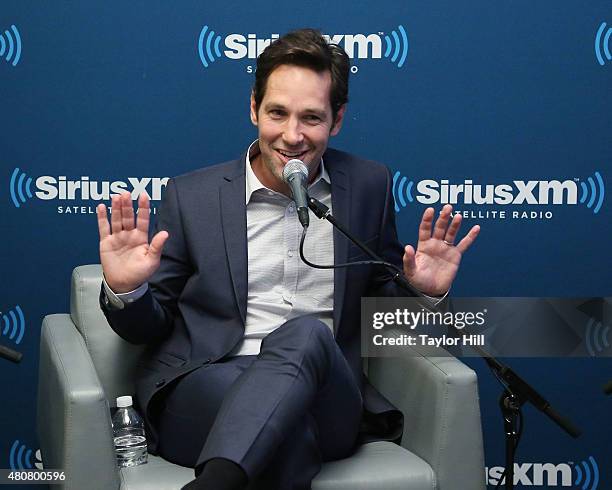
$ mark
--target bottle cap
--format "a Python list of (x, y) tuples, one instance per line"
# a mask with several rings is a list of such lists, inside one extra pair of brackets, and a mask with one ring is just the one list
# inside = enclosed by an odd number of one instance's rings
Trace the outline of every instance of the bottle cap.
[(132, 406), (132, 397), (130, 396), (121, 396), (116, 399), (117, 408), (125, 408), (131, 406)]

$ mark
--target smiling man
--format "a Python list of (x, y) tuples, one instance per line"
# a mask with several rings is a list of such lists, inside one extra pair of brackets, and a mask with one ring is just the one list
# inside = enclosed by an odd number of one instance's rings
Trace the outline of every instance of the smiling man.
[[(148, 196), (140, 195), (136, 220), (129, 193), (113, 197), (110, 225), (104, 204), (98, 207), (101, 261), (105, 279), (101, 292), (101, 306), (114, 331), (130, 342), (151, 344), (150, 356), (143, 360), (136, 395), (147, 425), (149, 451), (177, 464), (194, 467), (196, 476), (184, 489), (229, 489), (306, 490), (324, 462), (349, 456), (358, 443), (377, 439), (400, 440), (403, 416), (372, 387), (362, 373), (360, 349), (360, 297), (402, 295), (384, 269), (365, 267), (333, 270), (308, 268), (299, 258), (298, 243), (302, 231), (289, 189), (282, 179), (283, 167), (295, 157), (309, 167), (309, 193), (330, 207), (337, 218), (379, 255), (403, 268), (411, 283), (429, 296), (445, 295), (457, 272), (461, 258), (478, 234), (476, 226), (455, 246), (461, 217), (450, 218), (452, 208), (445, 206), (434, 226), (434, 209), (426, 209), (420, 226), (418, 248), (400, 246), (396, 234), (390, 172), (385, 166), (328, 148), (328, 139), (340, 132), (348, 98), (349, 59), (340, 47), (328, 44), (316, 30), (304, 29), (287, 34), (270, 45), (259, 58), (249, 112), (259, 135), (241, 158), (177, 177), (168, 182), (154, 237), (148, 242)], [(324, 221), (312, 220), (308, 233), (306, 255), (322, 264), (360, 260), (360, 253)]]
[(295, 65), (281, 65), (270, 74), (264, 87), (257, 87), (251, 98), (251, 120), (259, 131), (258, 147), (260, 152), (251, 162), (251, 167), (263, 185), (274, 190), (288, 195), (289, 191), (282, 177), (283, 168), (290, 159), (299, 159), (308, 166), (311, 183), (319, 171), (321, 159), (327, 147), (329, 137), (337, 134), (340, 130), (345, 109), (344, 102), (336, 111), (332, 110), (330, 95), (332, 91), (331, 73), (327, 71), (317, 72), (309, 68)]

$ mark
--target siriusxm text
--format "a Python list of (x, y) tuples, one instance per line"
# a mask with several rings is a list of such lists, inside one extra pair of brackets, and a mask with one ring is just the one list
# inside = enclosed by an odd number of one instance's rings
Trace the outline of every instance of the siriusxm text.
[[(337, 44), (342, 46), (350, 58), (356, 57), (360, 59), (371, 58), (378, 59), (382, 57), (382, 46), (383, 42), (380, 35), (376, 34), (337, 34), (322, 36), (330, 43)], [(241, 59), (245, 58), (254, 59), (258, 57), (263, 51), (273, 40), (278, 38), (280, 34), (273, 34), (268, 38), (258, 38), (256, 34), (249, 34), (245, 36), (241, 34), (234, 33), (226, 36), (224, 42), (226, 49), (224, 53), (227, 58), (234, 59)]]
[(437, 203), (448, 204), (506, 205), (529, 204), (535, 205), (558, 204), (576, 204), (578, 200), (578, 184), (572, 180), (559, 181), (555, 180), (548, 181), (538, 180), (529, 181), (515, 180), (510, 184), (476, 184), (471, 180), (467, 179), (461, 184), (450, 183), (449, 180), (423, 180), (418, 182), (416, 186), (417, 193), (415, 197), (417, 201), (423, 204), (433, 204)]
[(77, 199), (84, 200), (109, 200), (112, 195), (130, 192), (133, 200), (137, 199), (141, 193), (147, 193), (153, 201), (161, 200), (163, 190), (167, 184), (169, 178), (149, 177), (128, 177), (127, 182), (121, 181), (97, 181), (91, 180), (85, 175), (79, 180), (70, 180), (63, 176), (56, 177), (50, 176), (39, 176), (35, 183), (37, 189), (35, 196), (43, 200), (50, 200), (54, 199), (71, 200)]
[[(514, 468), (514, 485), (547, 487), (557, 486), (568, 487), (572, 486), (572, 469), (570, 465), (566, 463), (555, 464), (551, 463), (515, 463)], [(499, 466), (485, 468), (486, 476), (486, 481), (488, 485), (496, 485), (502, 477), (504, 467)]]

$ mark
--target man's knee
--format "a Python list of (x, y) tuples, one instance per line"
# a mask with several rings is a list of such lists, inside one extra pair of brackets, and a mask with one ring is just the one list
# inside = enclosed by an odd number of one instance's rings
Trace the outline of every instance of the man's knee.
[(286, 329), (287, 333), (307, 343), (326, 344), (334, 344), (335, 340), (332, 332), (329, 326), (328, 326), (320, 320), (313, 316), (304, 316), (289, 321), (280, 327), (280, 329)]
[(317, 355), (326, 354), (331, 354), (331, 351), (336, 348), (333, 334), (328, 326), (313, 316), (306, 316), (289, 320), (264, 339), (262, 345), (262, 350), (275, 347), (288, 348), (299, 351), (306, 355), (313, 354)]

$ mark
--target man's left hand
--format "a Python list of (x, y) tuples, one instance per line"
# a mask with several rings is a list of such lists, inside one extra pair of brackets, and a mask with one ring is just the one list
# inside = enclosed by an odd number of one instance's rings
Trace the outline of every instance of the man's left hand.
[(476, 225), (472, 227), (465, 237), (455, 245), (454, 243), (461, 225), (462, 218), (460, 214), (455, 214), (451, 220), (452, 206), (447, 204), (442, 209), (434, 227), (434, 208), (427, 208), (424, 213), (419, 228), (419, 234), (416, 252), (411, 245), (406, 245), (403, 260), (404, 273), (409, 282), (423, 293), (432, 296), (441, 296), (449, 290), (456, 275), (463, 255), (473, 243), (479, 234), (480, 226)]

